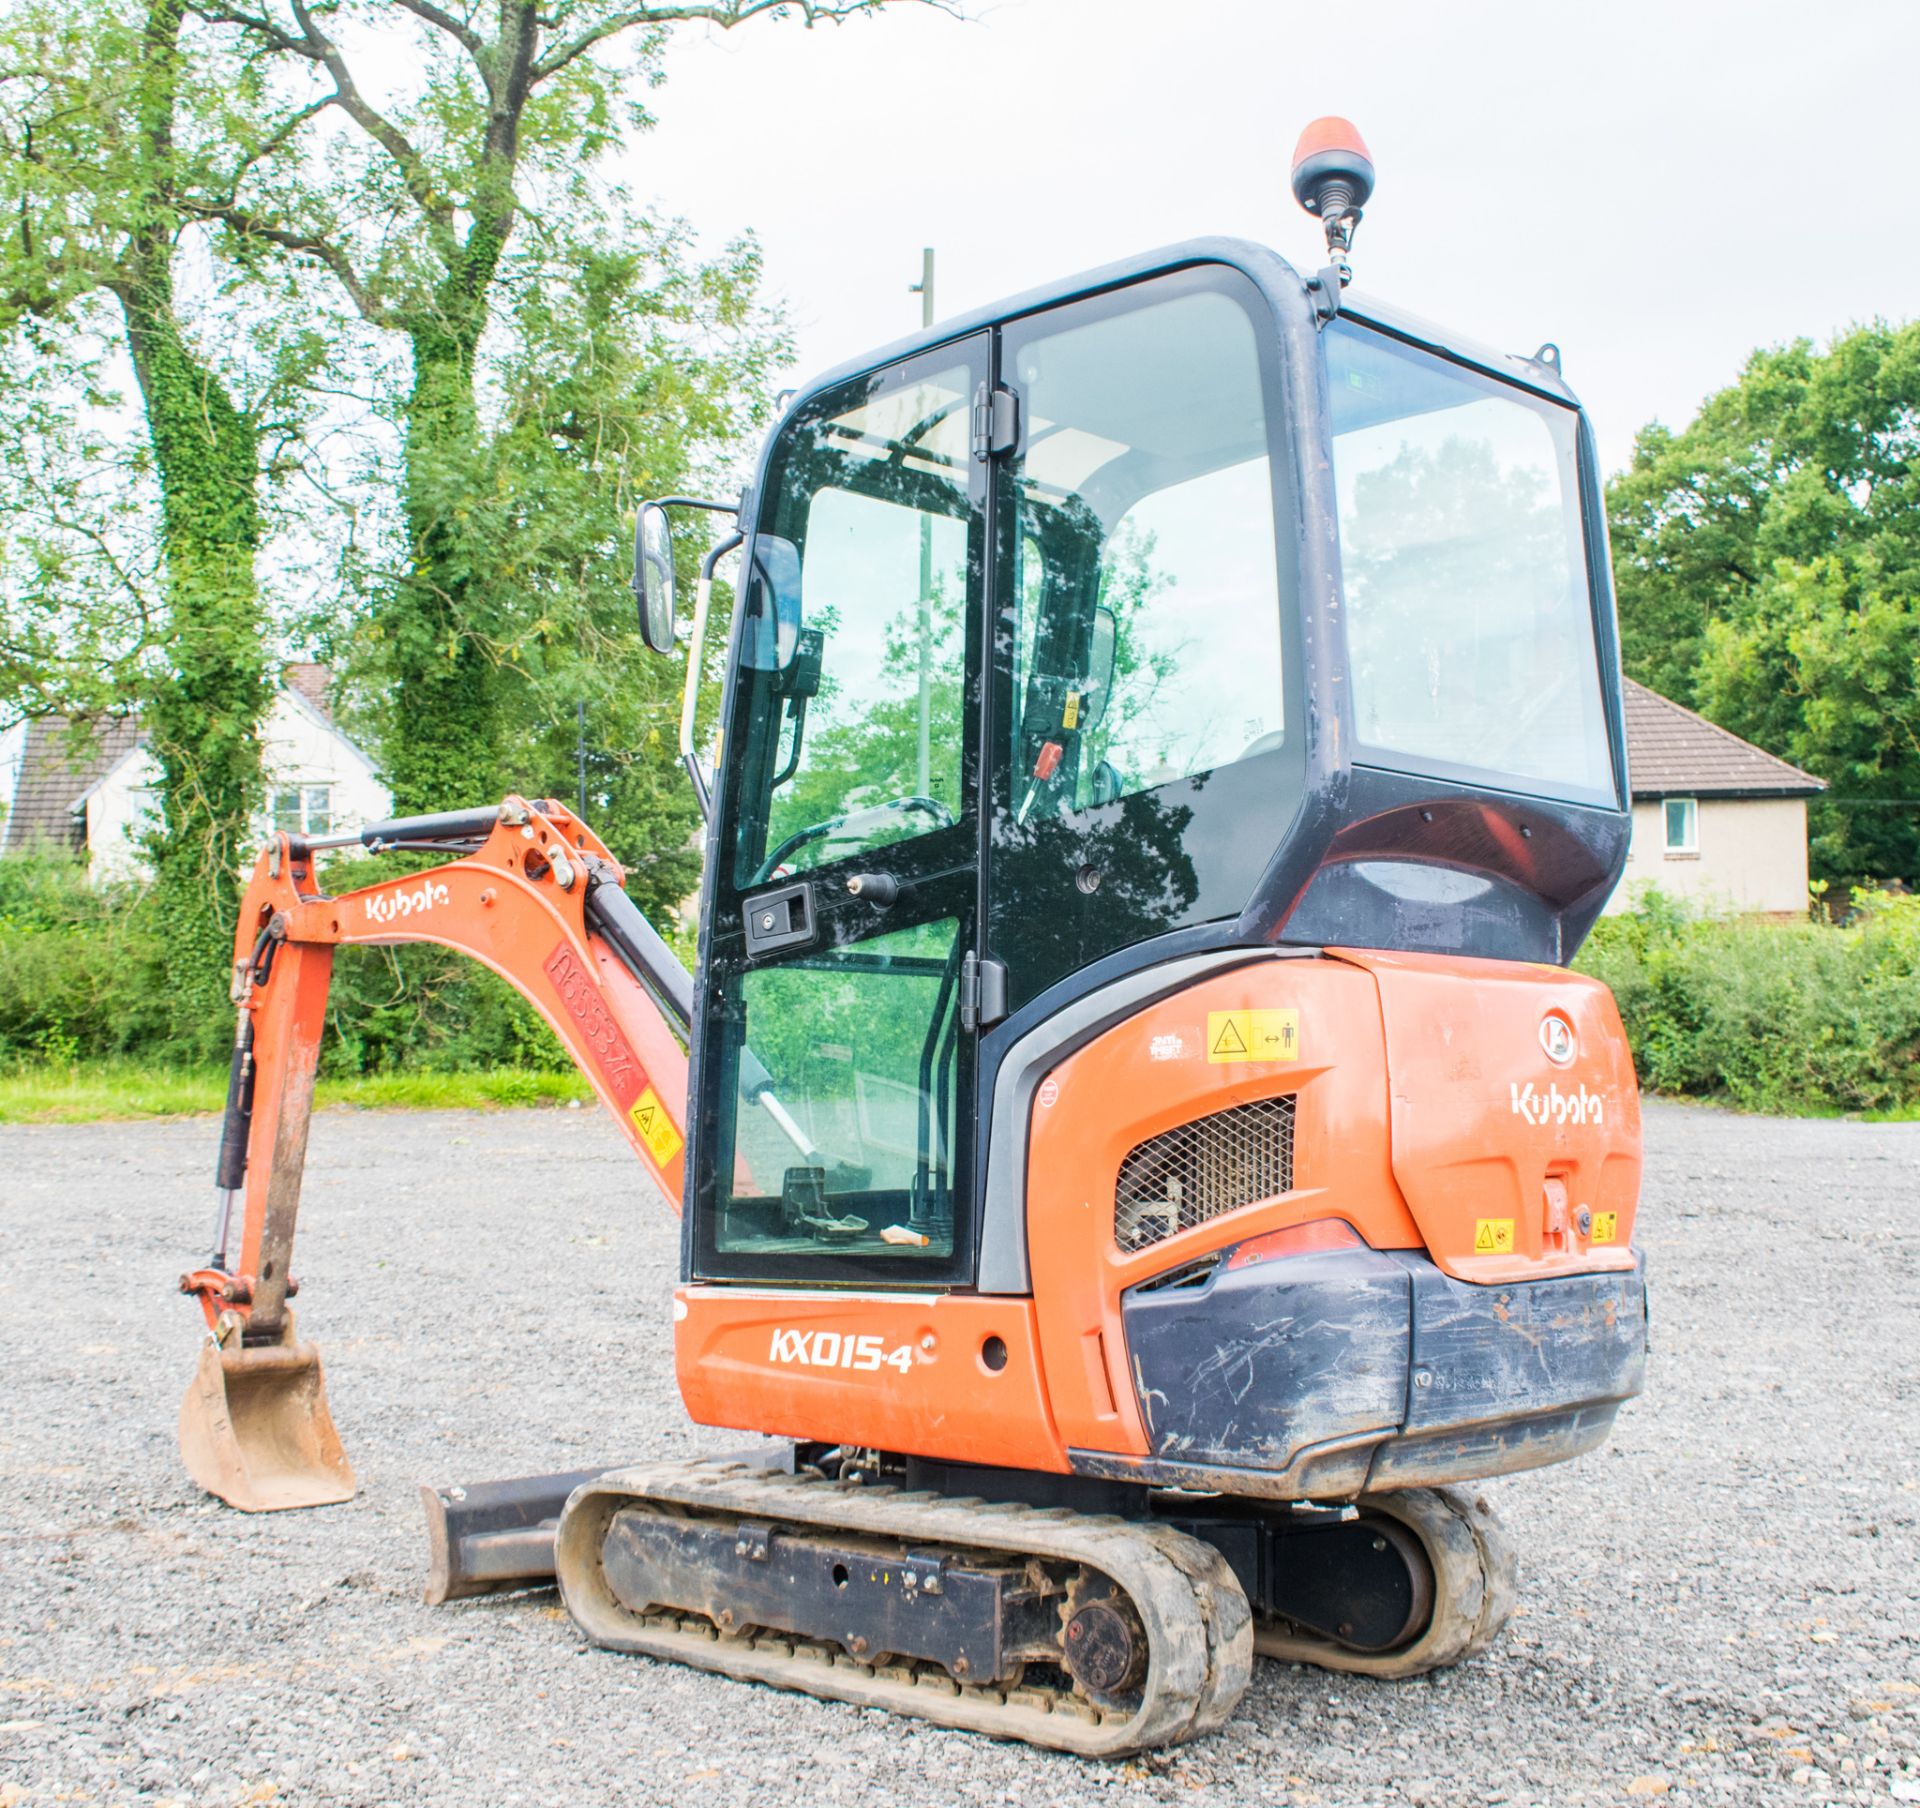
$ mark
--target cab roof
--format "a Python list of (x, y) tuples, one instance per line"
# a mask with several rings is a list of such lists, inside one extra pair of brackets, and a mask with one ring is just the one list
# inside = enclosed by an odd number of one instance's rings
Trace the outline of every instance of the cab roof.
[[(794, 404), (852, 378), (1016, 318), (1070, 302), (1141, 279), (1201, 263), (1217, 263), (1239, 270), (1259, 287), (1283, 318), (1290, 314), (1305, 324), (1313, 313), (1306, 279), (1273, 249), (1250, 240), (1216, 234), (1148, 251), (1036, 287), (954, 316), (833, 367), (793, 393)], [(1494, 349), (1356, 290), (1341, 294), (1340, 316), (1365, 322), (1416, 345), (1522, 385), (1563, 404), (1578, 407), (1578, 399), (1559, 371), (1557, 356), (1525, 355)]]

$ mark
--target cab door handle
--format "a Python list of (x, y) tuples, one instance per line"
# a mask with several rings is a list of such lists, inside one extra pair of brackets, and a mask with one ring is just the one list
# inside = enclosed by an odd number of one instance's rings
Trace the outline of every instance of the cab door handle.
[(803, 882), (760, 894), (743, 901), (746, 950), (751, 957), (810, 942), (815, 935), (815, 917), (811, 884)]

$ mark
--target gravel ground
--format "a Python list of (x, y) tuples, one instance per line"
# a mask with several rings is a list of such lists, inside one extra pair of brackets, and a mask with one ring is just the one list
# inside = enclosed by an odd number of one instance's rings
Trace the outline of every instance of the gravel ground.
[(673, 1387), (667, 1309), (676, 1235), (610, 1128), (587, 1112), (321, 1116), (314, 1124), (300, 1262), (309, 1327), (325, 1346), (333, 1409), (362, 1483), (356, 1502), (309, 1513), (247, 1518), (200, 1497), (177, 1467), (173, 1421), (197, 1342), (197, 1315), (171, 1284), (202, 1241), (215, 1133), (209, 1123), (0, 1130), (0, 1802), (705, 1804), (1183, 1803), (1459, 1804), (1920, 1802), (1920, 1127), (1772, 1121), (1654, 1106), (1642, 1240), (1653, 1264), (1655, 1352), (1648, 1397), (1626, 1410), (1608, 1447), (1576, 1465), (1490, 1485), (1522, 1551), (1522, 1609), (1492, 1654), (1422, 1683), (1375, 1684), (1265, 1663), (1226, 1733), (1152, 1761), (1092, 1764), (585, 1649), (551, 1595), (426, 1609), (417, 1486), (739, 1446), (739, 1436), (689, 1427)]

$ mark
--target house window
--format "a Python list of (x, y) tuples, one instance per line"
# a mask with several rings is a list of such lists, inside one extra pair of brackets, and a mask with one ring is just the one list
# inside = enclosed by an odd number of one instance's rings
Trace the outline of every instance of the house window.
[(275, 788), (272, 798), (274, 832), (307, 837), (327, 835), (332, 828), (331, 787), (326, 784)]
[(1698, 807), (1695, 798), (1668, 798), (1663, 802), (1664, 822), (1664, 845), (1667, 856), (1698, 854)]

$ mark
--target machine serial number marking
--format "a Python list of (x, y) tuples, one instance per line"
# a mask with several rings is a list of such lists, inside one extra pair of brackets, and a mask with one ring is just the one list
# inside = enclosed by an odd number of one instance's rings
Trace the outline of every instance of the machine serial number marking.
[(629, 1112), (629, 1116), (656, 1162), (664, 1168), (681, 1149), (683, 1140), (653, 1088), (649, 1084)]
[(1299, 1010), (1290, 1009), (1244, 1009), (1208, 1013), (1206, 1043), (1209, 1063), (1227, 1063), (1291, 1061), (1299, 1057)]
[(778, 1328), (773, 1331), (769, 1360), (775, 1363), (822, 1368), (839, 1368), (868, 1373), (889, 1365), (905, 1375), (913, 1364), (913, 1349), (904, 1344), (888, 1352), (882, 1337), (876, 1334), (844, 1334), (830, 1330), (812, 1331)]
[(1515, 1219), (1477, 1219), (1475, 1226), (1473, 1249), (1475, 1254), (1509, 1254), (1513, 1252), (1515, 1235)]
[(1597, 1212), (1592, 1215), (1590, 1241), (1595, 1244), (1611, 1244), (1617, 1240), (1617, 1212)]
[(596, 982), (575, 957), (564, 939), (542, 965), (563, 1003), (580, 1028), (585, 1044), (600, 1066), (619, 1103), (625, 1108), (647, 1083), (638, 1062), (600, 996)]

